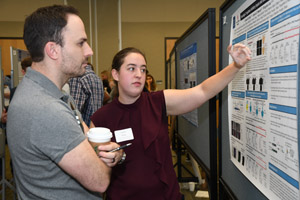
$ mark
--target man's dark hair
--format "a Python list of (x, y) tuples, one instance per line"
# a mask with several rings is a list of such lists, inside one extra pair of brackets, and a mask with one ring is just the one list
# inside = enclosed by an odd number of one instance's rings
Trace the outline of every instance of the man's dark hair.
[(47, 42), (54, 42), (62, 46), (64, 45), (62, 33), (63, 28), (67, 25), (67, 15), (72, 14), (79, 15), (79, 13), (74, 7), (62, 5), (54, 5), (52, 6), (43, 7), (38, 9), (26, 18), (24, 26), (23, 38), (26, 46), (29, 52), (33, 62), (41, 62), (44, 58), (44, 48)]

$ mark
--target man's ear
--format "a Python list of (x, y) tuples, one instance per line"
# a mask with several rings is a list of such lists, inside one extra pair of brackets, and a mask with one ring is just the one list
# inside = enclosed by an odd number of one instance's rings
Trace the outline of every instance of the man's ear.
[(53, 42), (47, 42), (44, 49), (45, 49), (45, 54), (46, 52), (47, 56), (54, 60), (58, 59), (60, 50), (60, 45), (57, 44)]
[(112, 72), (112, 76), (114, 80), (119, 81), (119, 73), (116, 69), (112, 69), (111, 74)]

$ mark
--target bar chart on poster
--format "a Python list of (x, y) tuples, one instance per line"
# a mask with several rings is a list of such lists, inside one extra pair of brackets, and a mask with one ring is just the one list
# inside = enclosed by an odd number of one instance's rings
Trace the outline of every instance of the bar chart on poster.
[[(298, 95), (298, 81), (300, 9), (299, 1), (287, 0), (257, 0), (247, 0), (236, 9), (231, 18), (226, 20), (231, 20), (230, 37), (230, 44), (242, 43), (249, 47), (252, 59), (247, 64), (237, 75), (228, 87), (228, 121), (230, 149), (230, 158), (233, 163), (247, 179), (251, 182), (269, 199), (299, 199), (299, 169), (298, 128), (299, 120), (297, 116), (299, 100)], [(230, 57), (228, 63), (232, 62)]]

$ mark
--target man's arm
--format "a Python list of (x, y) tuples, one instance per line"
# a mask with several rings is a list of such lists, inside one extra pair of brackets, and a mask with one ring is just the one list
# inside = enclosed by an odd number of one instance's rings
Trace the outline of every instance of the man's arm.
[(89, 102), (92, 110), (89, 112), (92, 114), (99, 109), (103, 105), (104, 93), (103, 84), (101, 79), (94, 73), (90, 73), (81, 79), (81, 83), (84, 89), (84, 93), (88, 94), (89, 98)]
[(82, 112), (82, 108), (85, 102), (86, 96), (82, 90), (82, 84), (79, 77), (75, 77), (77, 78), (71, 78), (69, 81), (70, 90), (70, 94), (73, 98), (77, 108), (80, 112)]
[[(64, 155), (60, 162), (58, 163), (60, 167), (82, 184), (82, 185), (89, 190), (98, 192), (103, 193), (107, 188), (110, 182), (110, 178), (111, 170), (102, 160), (98, 158), (95, 152), (92, 148), (86, 138), (85, 140), (76, 147)], [(119, 146), (115, 144), (112, 148), (116, 148)]]

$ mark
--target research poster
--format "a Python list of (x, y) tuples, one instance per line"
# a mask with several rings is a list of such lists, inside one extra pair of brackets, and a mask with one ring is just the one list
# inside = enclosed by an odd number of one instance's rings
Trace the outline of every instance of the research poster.
[(21, 63), (23, 59), (30, 56), (29, 52), (25, 50), (19, 49), (12, 47), (11, 48), (11, 57), (13, 58), (12, 61), (12, 68), (11, 70), (12, 74), (16, 73), (17, 75), (18, 76), (13, 76), (13, 80), (15, 78), (17, 79), (16, 83), (14, 80), (14, 87), (22, 80), (23, 76)]
[(231, 19), (231, 44), (242, 43), (248, 46), (252, 53), (252, 59), (238, 74), (228, 87), (228, 105), (231, 160), (240, 171), (269, 199), (280, 199), (299, 200), (298, 125), (297, 109), (298, 101), (298, 68), (300, 13), (300, 5), (298, 0), (246, 0), (233, 15)]
[[(193, 44), (187, 47), (183, 50), (180, 53), (180, 88), (183, 89), (191, 88), (197, 85), (197, 45), (198, 44), (194, 43)], [(184, 114), (183, 113), (183, 117), (193, 124), (198, 127), (198, 113), (197, 109), (196, 109), (188, 113)]]

